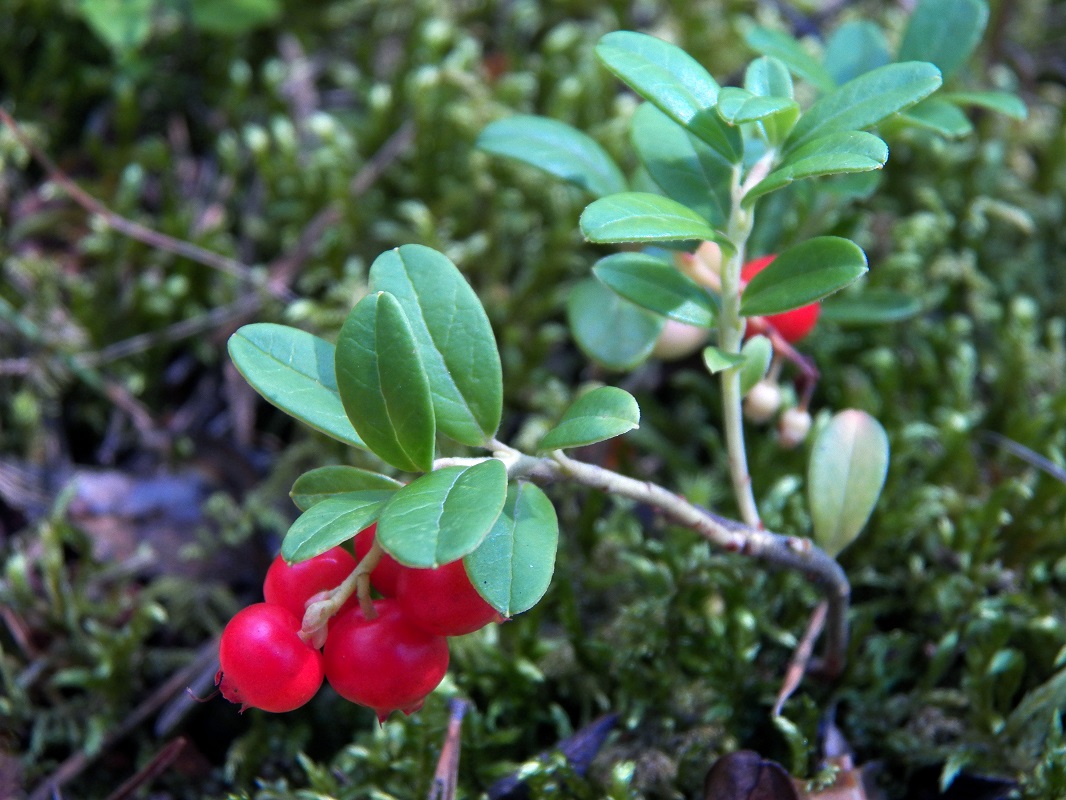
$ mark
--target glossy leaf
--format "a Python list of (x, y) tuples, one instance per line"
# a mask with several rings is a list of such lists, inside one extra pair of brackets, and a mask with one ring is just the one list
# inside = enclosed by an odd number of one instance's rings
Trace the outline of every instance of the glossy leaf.
[(708, 346), (703, 350), (702, 355), (705, 366), (710, 374), (716, 374), (729, 368), (741, 366), (745, 361), (745, 356), (738, 354), (728, 353), (714, 346)]
[(970, 58), (981, 39), (988, 21), (989, 9), (986, 0), (919, 0), (906, 28), (900, 45), (898, 61), (928, 61), (940, 68), (945, 80), (953, 76)]
[(648, 173), (667, 196), (690, 208), (714, 225), (724, 225), (728, 218), (730, 181), (733, 167), (715, 150), (669, 118), (651, 103), (644, 103), (637, 110), (632, 120), (631, 137), (638, 156)]
[(732, 125), (737, 125), (764, 120), (769, 117), (781, 116), (791, 121), (799, 116), (799, 106), (794, 100), (785, 97), (763, 96), (755, 95), (744, 89), (733, 87), (725, 87), (719, 94), (718, 112), (725, 121)]
[(403, 486), (400, 482), (381, 474), (350, 466), (338, 465), (331, 465), (310, 470), (296, 479), (289, 495), (300, 510), (305, 511), (318, 503), (338, 495), (366, 491), (380, 491), (391, 492)]
[(298, 517), (284, 537), (281, 553), (284, 559), (290, 563), (306, 560), (322, 553), (350, 539), (377, 520), (379, 514), (396, 491), (368, 490), (337, 495), (316, 503)]
[(798, 41), (784, 32), (755, 25), (745, 33), (745, 40), (750, 47), (761, 55), (775, 57), (785, 64), (795, 74), (810, 83), (823, 92), (831, 91), (835, 86), (833, 79), (823, 66), (808, 53)]
[(889, 64), (861, 75), (822, 97), (801, 117), (786, 142), (786, 149), (791, 152), (813, 140), (834, 132), (859, 130), (871, 127), (925, 98), (941, 85), (940, 73), (934, 65), (923, 62), (907, 62)]
[(773, 346), (769, 339), (762, 335), (757, 335), (748, 339), (740, 350), (744, 360), (740, 368), (740, 392), (742, 397), (747, 395), (756, 384), (767, 374), (773, 354)]
[(962, 106), (974, 106), (997, 112), (1018, 120), (1026, 120), (1028, 113), (1027, 108), (1023, 100), (1018, 96), (1010, 92), (1000, 91), (972, 91), (968, 92), (956, 92), (946, 93), (941, 96), (943, 100)]
[(904, 112), (903, 117), (910, 124), (933, 131), (948, 138), (957, 138), (965, 136), (972, 132), (973, 127), (966, 115), (955, 105), (940, 97), (935, 96), (926, 99)]
[(341, 328), (336, 354), (336, 371), (338, 388), (344, 408), (354, 427), (372, 451), (385, 461), (400, 469), (415, 472), (431, 469), (435, 448), (435, 426), (429, 381), (419, 355), (419, 345), (399, 303), (391, 294), (381, 292), (367, 295), (356, 305)]
[(758, 96), (794, 99), (794, 88), (791, 76), (786, 65), (779, 59), (767, 55), (751, 61), (745, 72), (744, 88), (753, 94)]
[(807, 491), (815, 541), (830, 555), (834, 557), (852, 542), (867, 522), (878, 500), (886, 478), (889, 460), (889, 443), (884, 430), (878, 421), (863, 411), (849, 409), (836, 414), (817, 436), (812, 448), (808, 470)]
[(454, 264), (443, 254), (422, 245), (405, 245), (380, 255), (370, 268), (369, 283), (371, 291), (384, 291), (396, 298), (409, 322), (417, 344), (419, 358), (428, 378), (437, 431), (457, 441), (472, 446), (481, 445), (496, 433), (502, 414), (502, 368), (493, 330), (480, 300)]
[(861, 292), (851, 296), (834, 298), (823, 303), (821, 319), (845, 325), (867, 325), (899, 322), (914, 316), (922, 310), (922, 304), (918, 299), (906, 294), (889, 290), (865, 289)]
[(486, 538), (477, 549), (464, 559), (464, 565), (472, 584), (486, 601), (505, 617), (511, 617), (532, 607), (541, 599), (549, 587), (554, 570), (559, 534), (558, 522), (554, 507), (543, 491), (531, 483), (517, 482), (510, 485), (503, 509)]
[(825, 68), (836, 84), (841, 85), (863, 74), (890, 63), (892, 59), (885, 36), (878, 26), (868, 21), (851, 21), (843, 24), (835, 30), (827, 42), (823, 63)]
[(608, 287), (634, 304), (679, 322), (709, 328), (715, 324), (716, 308), (708, 292), (673, 266), (649, 255), (632, 252), (624, 252), (605, 257), (594, 265), (593, 274)]
[(734, 163), (741, 159), (742, 147), (739, 135), (723, 124), (714, 111), (719, 85), (699, 63), (681, 48), (650, 35), (628, 31), (616, 31), (603, 36), (596, 47), (596, 54), (608, 69), (640, 95)]
[(270, 323), (257, 323), (241, 327), (229, 338), (228, 349), (233, 363), (248, 383), (271, 404), (313, 428), (349, 445), (366, 448), (344, 411), (338, 391), (335, 374), (335, 346), (326, 341), (302, 330)]
[(872, 134), (860, 131), (846, 131), (829, 134), (813, 140), (792, 152), (779, 166), (745, 195), (742, 203), (749, 208), (759, 197), (788, 185), (796, 180), (827, 175), (863, 172), (881, 169), (888, 159), (888, 148), (884, 141)]
[(591, 278), (572, 286), (567, 301), (567, 315), (570, 328), (578, 345), (585, 354), (606, 368), (620, 371), (632, 369), (649, 357), (665, 322), (663, 317), (644, 310), (625, 300), (597, 280)]
[(600, 145), (585, 133), (565, 123), (546, 117), (530, 115), (515, 115), (489, 124), (478, 137), (476, 145), (481, 150), (533, 166), (599, 197), (625, 191), (627, 187), (625, 178), (618, 166)]
[(810, 304), (846, 286), (867, 272), (867, 259), (862, 249), (849, 240), (838, 237), (817, 237), (785, 250), (768, 266), (751, 279), (744, 290), (741, 303), (741, 313), (745, 316), (776, 314)]
[(627, 392), (617, 387), (603, 386), (586, 393), (573, 402), (556, 425), (542, 438), (537, 448), (540, 452), (583, 446), (613, 438), (639, 427), (639, 408), (635, 399)]
[(498, 459), (488, 459), (475, 465), (446, 467), (426, 474), (394, 493), (378, 519), (376, 539), (386, 551), (403, 564), (423, 568), (435, 567), (464, 557), (479, 546), (493, 526), (503, 507), (507, 492), (507, 470)]
[(715, 240), (722, 238), (701, 215), (674, 200), (654, 194), (641, 192), (627, 192), (600, 199), (587, 206), (580, 218), (580, 228), (588, 241), (599, 243)]

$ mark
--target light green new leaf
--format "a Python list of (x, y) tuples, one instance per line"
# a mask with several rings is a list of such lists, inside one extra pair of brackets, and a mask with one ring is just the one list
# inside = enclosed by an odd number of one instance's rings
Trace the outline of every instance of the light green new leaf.
[(1018, 96), (1010, 92), (1000, 91), (972, 91), (968, 92), (956, 92), (946, 93), (941, 96), (945, 101), (964, 106), (974, 106), (997, 112), (1018, 120), (1026, 120), (1028, 113), (1027, 108), (1023, 100)]
[(745, 356), (738, 354), (728, 353), (714, 346), (708, 346), (703, 350), (702, 355), (705, 366), (710, 374), (716, 374), (727, 369), (740, 366), (745, 363)]
[(340, 494), (316, 503), (297, 518), (283, 539), (281, 555), (290, 563), (308, 560), (350, 539), (374, 522), (387, 502), (394, 495), (395, 490), (370, 490)]
[(729, 125), (738, 125), (755, 122), (764, 122), (769, 118), (781, 118), (783, 126), (790, 127), (799, 116), (799, 105), (793, 100), (786, 97), (761, 96), (753, 94), (745, 89), (733, 87), (724, 87), (719, 94), (718, 113)]
[(713, 225), (723, 226), (728, 218), (730, 182), (733, 167), (715, 150), (665, 115), (651, 103), (642, 103), (632, 118), (631, 136), (634, 147), (647, 172), (667, 196), (694, 210)]
[(776, 314), (807, 305), (843, 288), (863, 275), (868, 269), (866, 255), (859, 246), (844, 238), (827, 236), (813, 238), (785, 250), (768, 266), (752, 278), (744, 289), (741, 300), (741, 315), (748, 316)]
[(945, 80), (953, 76), (972, 54), (980, 41), (988, 21), (989, 9), (986, 0), (920, 0), (909, 21), (900, 44), (898, 61), (927, 61), (936, 65), (941, 71)]
[(732, 163), (740, 162), (742, 146), (739, 135), (724, 125), (713, 111), (720, 86), (701, 65), (681, 48), (650, 35), (628, 31), (618, 31), (604, 35), (596, 46), (596, 54), (608, 69), (643, 97), (716, 150)]
[(597, 280), (590, 278), (573, 286), (567, 300), (567, 319), (577, 344), (586, 355), (608, 369), (623, 371), (634, 368), (650, 356), (665, 322), (663, 317), (644, 310), (625, 300)]
[(822, 308), (821, 319), (844, 325), (866, 325), (892, 323), (911, 318), (921, 311), (922, 305), (919, 300), (909, 295), (891, 290), (865, 289), (859, 293), (852, 296), (835, 298), (824, 303)]
[(772, 359), (773, 349), (771, 341), (763, 335), (756, 335), (746, 341), (741, 350), (744, 361), (740, 368), (740, 392), (742, 397), (747, 395), (751, 390), (767, 373)]
[(696, 212), (674, 200), (654, 194), (642, 192), (626, 192), (597, 200), (585, 208), (580, 218), (580, 228), (588, 241), (599, 243), (711, 240), (720, 240), (725, 238), (712, 228), (706, 220)]
[(376, 539), (387, 552), (404, 565), (422, 568), (436, 567), (462, 558), (477, 548), (491, 529), (500, 513), (507, 495), (507, 470), (503, 463), (495, 458), (474, 465), (446, 467), (426, 474), (394, 493), (378, 519)]
[(400, 469), (415, 472), (431, 470), (435, 449), (435, 425), (429, 381), (419, 355), (419, 344), (398, 301), (388, 293), (380, 292), (365, 296), (349, 314), (341, 329), (336, 352), (336, 373), (338, 389), (346, 413), (367, 446), (383, 460)]
[(809, 55), (799, 42), (784, 32), (755, 25), (745, 33), (745, 40), (751, 48), (762, 55), (776, 58), (788, 66), (792, 72), (810, 83), (822, 92), (829, 92), (836, 86), (833, 78), (819, 62)]
[(745, 72), (744, 88), (754, 95), (765, 97), (776, 97), (794, 99), (794, 87), (791, 76), (786, 65), (779, 59), (767, 55), (751, 61)]
[(768, 176), (749, 190), (742, 200), (744, 207), (750, 207), (759, 197), (788, 185), (796, 180), (827, 175), (863, 172), (881, 169), (887, 161), (889, 153), (886, 143), (875, 135), (860, 131), (844, 131), (829, 134), (813, 140), (795, 150)]
[(331, 465), (310, 470), (297, 478), (290, 492), (290, 496), (295, 504), (301, 511), (305, 511), (314, 505), (337, 495), (365, 491), (394, 491), (402, 486), (400, 482), (381, 474), (354, 467), (341, 465)]
[(863, 411), (851, 409), (837, 413), (821, 431), (813, 445), (808, 468), (807, 495), (816, 543), (833, 558), (852, 542), (867, 522), (878, 500), (886, 478), (889, 460), (889, 443), (884, 430), (877, 420)]
[(388, 292), (398, 301), (415, 337), (419, 357), (428, 378), (437, 431), (463, 444), (479, 447), (496, 433), (502, 414), (502, 368), (493, 330), (480, 300), (454, 264), (443, 254), (422, 245), (405, 245), (380, 255), (371, 266), (369, 280), (370, 290)]
[(505, 617), (511, 617), (534, 606), (547, 591), (553, 574), (559, 534), (557, 517), (552, 503), (537, 486), (523, 481), (510, 484), (503, 510), (485, 539), (475, 551), (464, 558), (464, 565), (471, 583), (483, 598)]
[(845, 23), (835, 30), (827, 43), (824, 58), (824, 66), (837, 85), (841, 85), (861, 75), (892, 62), (887, 42), (881, 29), (876, 25), (867, 21), (851, 21)]
[(924, 62), (906, 62), (886, 65), (861, 75), (820, 98), (800, 119), (786, 141), (786, 150), (792, 152), (809, 142), (833, 132), (859, 130), (872, 127), (888, 117), (918, 102), (934, 92), (942, 84), (940, 73), (934, 65)]
[(271, 404), (315, 429), (349, 445), (361, 448), (367, 448), (346, 415), (338, 392), (335, 374), (335, 346), (305, 331), (270, 323), (257, 323), (241, 327), (229, 338), (228, 349), (234, 365), (250, 385)]
[(595, 389), (583, 395), (573, 402), (555, 427), (542, 438), (537, 448), (540, 452), (583, 446), (613, 438), (639, 427), (639, 408), (635, 399), (627, 392), (617, 387), (606, 386)]
[(973, 127), (966, 115), (955, 105), (938, 96), (934, 96), (926, 99), (905, 111), (902, 116), (904, 120), (910, 124), (929, 130), (949, 138), (958, 138), (968, 135), (973, 131)]
[(593, 266), (593, 275), (622, 297), (639, 306), (679, 322), (709, 328), (715, 324), (716, 307), (707, 291), (674, 267), (653, 256), (632, 252), (622, 252), (603, 258)]
[(546, 117), (530, 115), (515, 115), (489, 124), (478, 137), (476, 145), (481, 150), (533, 166), (576, 186), (598, 197), (625, 191), (627, 187), (625, 178), (618, 166), (598, 143), (585, 133), (562, 122)]

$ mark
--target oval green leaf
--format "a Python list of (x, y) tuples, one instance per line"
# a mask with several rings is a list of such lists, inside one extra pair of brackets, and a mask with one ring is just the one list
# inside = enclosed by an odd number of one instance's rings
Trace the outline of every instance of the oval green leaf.
[(315, 504), (298, 517), (284, 537), (281, 554), (290, 563), (303, 561), (318, 555), (350, 539), (374, 522), (390, 498), (395, 494), (395, 490), (371, 490), (340, 494)]
[(420, 360), (428, 378), (437, 431), (459, 442), (472, 446), (482, 445), (495, 434), (502, 416), (502, 371), (500, 358), (491, 325), (479, 299), (457, 268), (447, 257), (433, 249), (419, 245), (405, 245), (380, 255), (370, 268), (369, 281), (371, 291), (385, 291), (397, 299), (414, 335)]
[(702, 356), (705, 366), (710, 374), (716, 374), (730, 368), (738, 367), (745, 363), (745, 357), (739, 354), (729, 353), (713, 346), (708, 346), (702, 351)]
[(767, 55), (751, 61), (745, 72), (744, 88), (755, 95), (766, 97), (778, 97), (794, 99), (794, 87), (791, 76), (786, 65), (779, 59)]
[(784, 32), (759, 26), (755, 26), (747, 30), (744, 37), (749, 47), (762, 55), (776, 58), (788, 66), (793, 73), (807, 81), (823, 92), (831, 91), (835, 86), (833, 79), (821, 64), (808, 54), (800, 42)]
[(796, 180), (827, 175), (863, 172), (881, 169), (887, 161), (889, 153), (886, 143), (875, 135), (860, 131), (843, 131), (829, 134), (813, 140), (792, 152), (780, 165), (763, 180), (750, 189), (743, 199), (743, 204), (749, 208), (759, 197), (788, 185)]
[(600, 145), (585, 133), (557, 120), (536, 115), (515, 115), (489, 124), (478, 137), (476, 145), (481, 150), (533, 166), (599, 197), (625, 191), (627, 187), (625, 178), (617, 165)]
[(536, 485), (517, 481), (510, 486), (503, 510), (485, 539), (478, 548), (464, 559), (464, 565), (472, 584), (486, 601), (505, 617), (511, 617), (532, 607), (542, 598), (550, 584), (554, 569), (559, 533), (557, 517), (552, 503)]
[(781, 116), (787, 119), (790, 125), (799, 115), (799, 106), (792, 98), (755, 95), (744, 89), (733, 87), (725, 87), (719, 94), (718, 112), (725, 121), (732, 125), (736, 125), (764, 120), (769, 117)]
[(1002, 91), (971, 91), (969, 92), (953, 92), (942, 95), (943, 100), (962, 106), (974, 106), (997, 112), (1018, 120), (1026, 120), (1028, 113), (1027, 108), (1023, 100), (1018, 96), (1010, 92)]
[(886, 478), (889, 460), (889, 443), (884, 430), (878, 421), (863, 411), (851, 409), (837, 413), (819, 434), (812, 448), (808, 470), (807, 490), (815, 541), (833, 558), (852, 542), (867, 522), (878, 500)]
[(934, 92), (942, 83), (939, 71), (934, 65), (924, 62), (906, 62), (886, 65), (861, 75), (820, 98), (800, 119), (786, 141), (786, 151), (791, 153), (808, 142), (834, 132), (860, 130), (874, 126), (886, 118), (913, 105)]
[(926, 99), (905, 111), (901, 117), (909, 124), (932, 131), (947, 138), (960, 138), (973, 132), (973, 127), (965, 113), (957, 106), (938, 96), (934, 96)]
[(878, 26), (868, 21), (851, 21), (843, 24), (835, 30), (827, 42), (824, 59), (824, 67), (836, 84), (841, 85), (861, 75), (887, 64), (892, 60), (884, 34)]
[(745, 288), (741, 299), (741, 315), (754, 316), (776, 314), (810, 304), (848, 285), (863, 275), (868, 270), (866, 255), (856, 244), (846, 239), (828, 236), (815, 238), (785, 250), (767, 267), (752, 278)]
[(821, 314), (821, 319), (844, 325), (852, 325), (856, 326), (899, 322), (917, 315), (923, 308), (919, 300), (909, 295), (891, 290), (873, 289), (865, 289), (859, 293), (846, 297), (838, 297), (824, 303)]
[(757, 383), (767, 374), (773, 356), (773, 346), (768, 337), (761, 335), (755, 335), (747, 340), (742, 347), (741, 354), (743, 361), (740, 367), (739, 380), (741, 397), (746, 396)]
[(297, 478), (290, 492), (290, 496), (297, 507), (302, 511), (306, 511), (314, 505), (338, 495), (364, 491), (394, 491), (401, 487), (402, 483), (384, 475), (355, 467), (342, 465), (331, 465), (310, 470)]
[(590, 358), (609, 369), (620, 371), (632, 369), (650, 356), (665, 322), (663, 317), (644, 310), (625, 300), (597, 280), (591, 278), (580, 282), (571, 289), (567, 301), (567, 315), (569, 326), (580, 349)]
[(474, 465), (446, 467), (426, 474), (394, 493), (378, 519), (376, 539), (387, 552), (403, 564), (414, 567), (431, 568), (462, 558), (477, 548), (488, 534), (502, 510), (507, 494), (507, 470), (503, 463), (495, 458)]
[(431, 470), (435, 449), (435, 425), (429, 382), (419, 355), (419, 344), (397, 300), (388, 293), (380, 292), (365, 296), (349, 314), (341, 329), (336, 352), (336, 372), (338, 389), (344, 409), (356, 430), (370, 449), (383, 460), (402, 470), (417, 472)]
[(979, 43), (988, 21), (989, 9), (986, 0), (920, 0), (909, 21), (900, 44), (898, 61), (927, 61), (936, 65), (941, 71), (945, 80), (954, 75), (967, 61)]
[(359, 448), (367, 448), (346, 415), (338, 392), (335, 374), (335, 346), (309, 333), (291, 327), (268, 323), (257, 323), (241, 327), (229, 339), (228, 350), (233, 363), (251, 387), (274, 406), (334, 439)]
[(587, 240), (598, 243), (723, 240), (723, 236), (714, 230), (700, 214), (674, 200), (654, 194), (642, 192), (625, 192), (597, 200), (585, 208), (580, 218), (580, 227)]
[(625, 252), (605, 257), (593, 266), (594, 276), (622, 297), (639, 306), (679, 322), (709, 328), (713, 326), (716, 318), (716, 308), (708, 292), (673, 266), (655, 257), (641, 253)]
[(558, 424), (542, 438), (537, 448), (540, 452), (583, 446), (613, 438), (639, 427), (640, 412), (635, 398), (627, 392), (617, 387), (603, 386), (588, 392), (573, 402), (563, 415)]

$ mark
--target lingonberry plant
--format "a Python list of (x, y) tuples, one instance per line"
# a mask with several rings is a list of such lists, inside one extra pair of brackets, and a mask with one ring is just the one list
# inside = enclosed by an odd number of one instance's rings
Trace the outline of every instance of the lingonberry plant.
[[(478, 144), (487, 151), (532, 164), (597, 196), (579, 219), (590, 242), (646, 246), (608, 254), (593, 266), (594, 277), (573, 287), (567, 307), (576, 341), (591, 357), (614, 369), (630, 369), (652, 353), (669, 324), (703, 347), (702, 364), (721, 381), (722, 421), (739, 521), (696, 506), (665, 487), (572, 458), (566, 451), (619, 436), (639, 426), (638, 402), (622, 389), (604, 385), (579, 396), (530, 453), (498, 439), (503, 413), (502, 366), (491, 326), (480, 301), (451, 260), (431, 248), (408, 244), (382, 254), (370, 267), (367, 293), (348, 314), (335, 345), (301, 330), (274, 324), (248, 324), (232, 336), (228, 349), (239, 371), (268, 401), (327, 435), (373, 454), (407, 479), (343, 465), (317, 468), (297, 479), (291, 496), (302, 512), (283, 540), (281, 559), (299, 563), (353, 542), (359, 563), (323, 596), (291, 591), (306, 604), (299, 637), (325, 647), (325, 675), (341, 695), (383, 713), (415, 709), (443, 676), (448, 657), (445, 639), (520, 613), (538, 603), (551, 581), (559, 532), (555, 510), (541, 486), (565, 480), (638, 501), (721, 548), (803, 573), (825, 591), (825, 674), (839, 675), (846, 657), (849, 584), (835, 557), (861, 531), (878, 500), (888, 466), (888, 438), (867, 413), (847, 409), (824, 421), (810, 450), (807, 486), (812, 538), (779, 534), (763, 529), (748, 472), (742, 410), (745, 399), (767, 420), (778, 412), (779, 398), (766, 396), (785, 358), (800, 367), (799, 403), (780, 415), (779, 438), (792, 447), (807, 437), (816, 369), (792, 347), (815, 327), (821, 300), (856, 281), (867, 271), (867, 256), (857, 244), (837, 236), (816, 236), (744, 267), (760, 201), (804, 178), (869, 173), (885, 166), (889, 147), (870, 127), (915, 124), (959, 134), (960, 103), (1017, 112), (1009, 94), (970, 92), (930, 97), (969, 55), (980, 36), (988, 10), (977, 0), (921, 1), (893, 61), (883, 38), (844, 25), (819, 62), (786, 36), (755, 28), (748, 41), (764, 54), (746, 68), (742, 87), (722, 87), (695, 60), (671, 43), (633, 31), (607, 34), (595, 49), (603, 64), (645, 100), (632, 119), (633, 142), (648, 180), (633, 186), (598, 143), (567, 125), (540, 117), (516, 116), (489, 125)], [(805, 108), (797, 98), (792, 76), (805, 80), (818, 98)], [(883, 319), (900, 315), (898, 297), (872, 306)], [(372, 601), (371, 587), (391, 599)], [(354, 594), (359, 606), (341, 612)]]

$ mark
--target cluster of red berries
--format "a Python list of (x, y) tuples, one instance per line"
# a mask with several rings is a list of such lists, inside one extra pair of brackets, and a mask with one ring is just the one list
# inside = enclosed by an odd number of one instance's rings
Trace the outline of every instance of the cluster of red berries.
[(291, 711), (310, 701), (325, 679), (344, 698), (374, 710), (381, 721), (394, 711), (415, 712), (446, 674), (449, 658), (447, 637), (469, 633), (502, 618), (474, 589), (460, 560), (432, 569), (406, 568), (386, 553), (370, 575), (371, 585), (381, 597), (373, 601), (374, 618), (367, 617), (353, 595), (329, 622), (322, 650), (300, 635), (306, 606), (343, 582), (373, 545), (374, 525), (355, 537), (356, 558), (339, 546), (305, 562), (289, 565), (279, 555), (269, 568), (264, 585), (265, 601), (242, 609), (228, 622), (220, 641), (220, 669), (215, 681), (224, 697), (232, 702), (273, 712)]

